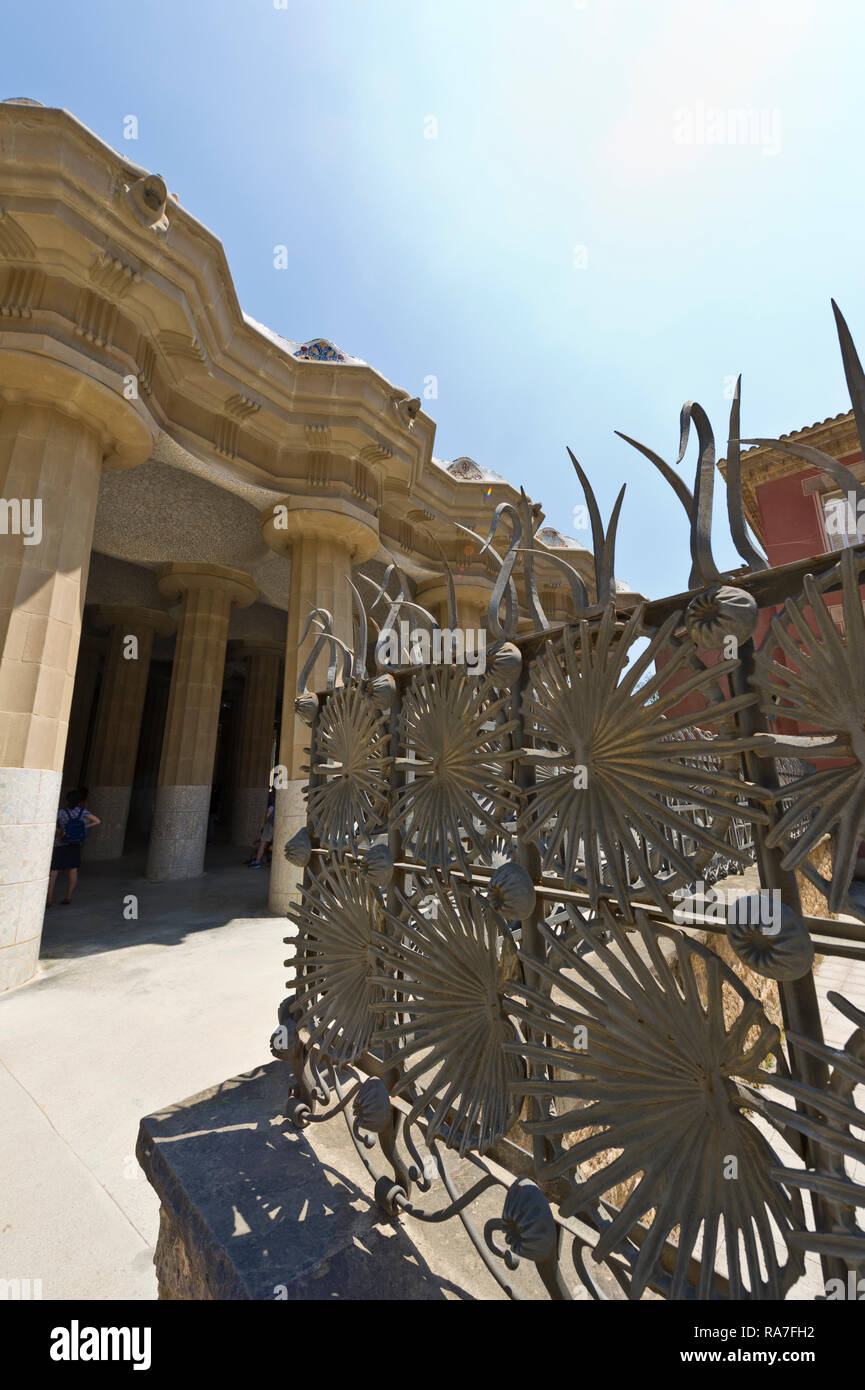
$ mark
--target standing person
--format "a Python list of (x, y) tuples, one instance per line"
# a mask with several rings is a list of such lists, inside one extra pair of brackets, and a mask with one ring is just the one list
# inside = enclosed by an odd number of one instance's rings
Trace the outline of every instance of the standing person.
[(81, 846), (91, 828), (100, 824), (100, 820), (87, 809), (86, 804), (88, 793), (86, 787), (68, 791), (66, 798), (66, 807), (58, 811), (55, 845), (51, 863), (47, 907), (52, 907), (54, 888), (58, 873), (66, 871), (68, 875), (67, 895), (62, 901), (63, 906), (69, 904), (77, 883), (81, 857)]

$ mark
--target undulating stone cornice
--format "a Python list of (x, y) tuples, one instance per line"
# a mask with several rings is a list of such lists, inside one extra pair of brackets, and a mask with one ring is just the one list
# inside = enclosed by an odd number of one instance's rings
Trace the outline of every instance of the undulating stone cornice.
[[(220, 240), (168, 194), (163, 180), (119, 154), (63, 109), (0, 102), (0, 347), (44, 355), (54, 345), (115, 391), (137, 390), (135, 406), (163, 450), (170, 440), (173, 463), (263, 506), (272, 494), (335, 495), (379, 518), (381, 539), (417, 574), (434, 572), (441, 559), (423, 529), (433, 532), (455, 563), (466, 558), (455, 521), (485, 534), (497, 503), (520, 500), (518, 488), (464, 459), (447, 468), (432, 460), (435, 424), (407, 394), (360, 360), (298, 360), (289, 341), (251, 321), (242, 312)], [(495, 563), (487, 556), (469, 563), (481, 573), (491, 574)], [(583, 552), (568, 550), (567, 557), (584, 570)], [(426, 515), (424, 528), (411, 521), (411, 511)]]
[[(131, 194), (148, 173), (118, 155), (65, 111), (0, 103), (0, 304), (4, 320), (38, 322), (41, 330), (76, 336), (122, 376), (139, 376), (147, 408), (167, 433), (176, 428), (248, 470), (275, 473), (281, 447), (307, 448), (307, 430), (327, 429), (330, 451), (352, 458), (371, 450), (389, 472), (404, 473), (411, 486), (428, 466), (435, 426), (419, 411), (409, 423), (393, 405), (396, 388), (372, 368), (358, 362), (298, 361), (286, 343), (250, 324), (241, 312), (220, 241), (169, 197), (163, 216), (145, 226)], [(218, 422), (228, 414), (237, 426), (236, 433)]]

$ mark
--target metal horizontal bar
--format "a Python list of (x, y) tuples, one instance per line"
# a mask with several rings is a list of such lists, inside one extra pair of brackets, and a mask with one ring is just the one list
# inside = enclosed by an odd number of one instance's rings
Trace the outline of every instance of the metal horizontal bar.
[[(839, 563), (840, 552), (828, 552), (767, 570), (749, 572), (744, 570), (725, 573), (722, 577), (726, 582), (751, 594), (762, 608), (782, 603), (799, 592), (805, 575), (819, 576)], [(687, 606), (693, 598), (695, 591), (691, 590), (651, 602), (646, 608), (645, 619), (650, 626), (659, 626), (676, 610)], [(849, 549), (865, 554), (865, 543)]]
[[(715, 918), (710, 918), (682, 910), (681, 917), (665, 915), (654, 902), (636, 896), (630, 900), (630, 905), (637, 908), (654, 922), (660, 921), (672, 927), (690, 927), (721, 934), (725, 934), (725, 926)], [(841, 921), (803, 915), (804, 924), (813, 937), (815, 932), (832, 940), (865, 943), (865, 923)], [(590, 908), (590, 900), (586, 892), (576, 889), (566, 889), (557, 882), (548, 880), (534, 886), (538, 897), (573, 903), (579, 907)], [(489, 885), (493, 870), (473, 871), (470, 876), (456, 867), (449, 867), (448, 876), (483, 888)], [(395, 871), (429, 875), (429, 866), (419, 861), (404, 859), (394, 863)], [(362, 857), (347, 853), (342, 858), (357, 865), (362, 862)], [(312, 848), (312, 855), (324, 856), (333, 852), (322, 848)], [(865, 954), (853, 951), (848, 958), (865, 960)], [(830, 953), (846, 954), (839, 950)]]

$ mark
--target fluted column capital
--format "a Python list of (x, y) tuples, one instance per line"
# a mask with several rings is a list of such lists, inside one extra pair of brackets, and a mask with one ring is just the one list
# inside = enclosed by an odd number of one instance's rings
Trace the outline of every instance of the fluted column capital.
[(313, 541), (346, 550), (353, 564), (360, 564), (374, 557), (379, 551), (378, 523), (374, 515), (342, 498), (323, 496), (285, 496), (261, 513), (261, 529), (264, 542), (279, 554), (289, 554), (296, 540)]
[[(453, 575), (454, 586), (457, 600), (458, 617), (462, 623), (467, 609), (469, 617), (481, 612), (485, 617), (493, 587), (492, 583), (486, 584), (474, 578), (462, 578), (458, 575)], [(437, 577), (431, 580), (419, 581), (416, 591), (416, 602), (429, 610), (440, 604), (444, 613), (447, 600), (447, 585), (444, 578)]]
[(208, 591), (225, 596), (231, 605), (241, 608), (249, 606), (259, 597), (258, 588), (249, 576), (242, 572), (228, 567), (196, 563), (173, 563), (162, 567), (157, 580), (158, 588), (165, 597), (176, 599), (191, 591)]
[(245, 638), (233, 640), (229, 643), (229, 655), (234, 660), (242, 660), (249, 657), (259, 655), (271, 655), (280, 660), (284, 659), (285, 649), (284, 643), (266, 639)]
[(129, 605), (114, 605), (100, 604), (90, 611), (91, 622), (99, 629), (122, 627), (128, 632), (135, 633), (146, 629), (153, 631), (156, 636), (163, 637), (170, 636), (176, 629), (177, 621), (171, 614), (158, 610)]
[[(126, 470), (144, 462), (152, 452), (154, 434), (139, 403), (126, 399), (122, 393), (122, 381), (110, 372), (104, 382), (94, 374), (94, 364), (71, 349), (66, 354), (61, 345), (40, 335), (31, 335), (27, 349), (10, 344), (8, 334), (0, 334), (0, 409), (20, 405), (46, 409), (78, 422), (97, 437), (103, 469)], [(60, 360), (61, 352), (69, 360)]]

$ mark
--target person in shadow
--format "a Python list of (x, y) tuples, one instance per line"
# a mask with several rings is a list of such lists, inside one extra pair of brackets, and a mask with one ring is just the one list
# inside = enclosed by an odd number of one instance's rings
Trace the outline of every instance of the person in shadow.
[(101, 824), (100, 820), (88, 810), (86, 805), (88, 793), (86, 788), (77, 788), (69, 791), (66, 796), (66, 806), (58, 811), (55, 845), (50, 868), (48, 895), (46, 907), (52, 907), (55, 884), (58, 873), (68, 872), (67, 896), (61, 900), (63, 905), (68, 905), (77, 884), (81, 858), (81, 847), (90, 829)]

